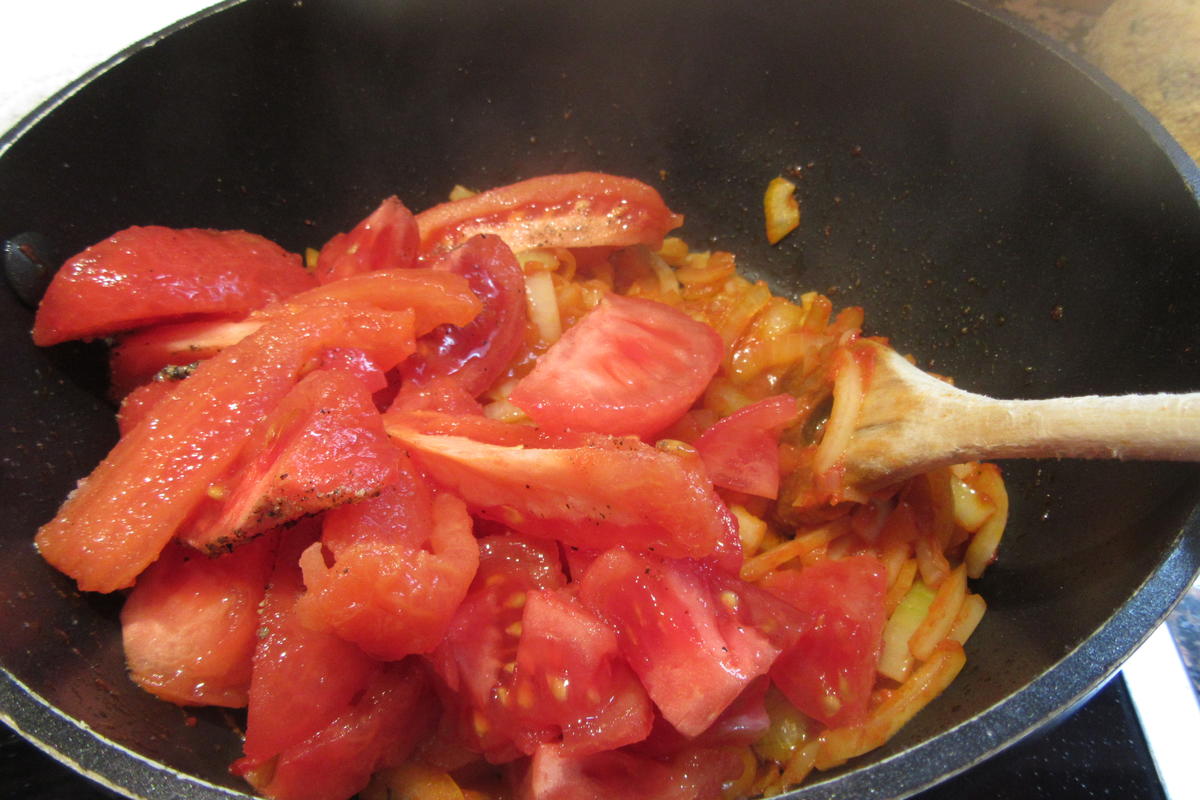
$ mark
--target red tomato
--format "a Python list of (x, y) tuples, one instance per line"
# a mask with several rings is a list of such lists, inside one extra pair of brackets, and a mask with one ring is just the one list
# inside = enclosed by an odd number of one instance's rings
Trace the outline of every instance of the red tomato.
[(886, 570), (874, 556), (861, 555), (838, 560), (821, 561), (798, 571), (773, 571), (759, 583), (802, 613), (798, 640), (782, 653), (770, 671), (773, 682), (800, 711), (832, 727), (857, 724), (865, 717), (874, 681), (883, 627), (885, 623)]
[(303, 624), (294, 609), (304, 590), (298, 563), (299, 554), (315, 540), (320, 528), (315, 521), (306, 521), (284, 533), (260, 613), (258, 639), (253, 661), (243, 758), (235, 763), (235, 773), (244, 774), (329, 726), (371, 682), (380, 670), (380, 664), (332, 633), (314, 630)]
[(541, 356), (530, 373), (518, 383), (508, 398), (542, 427), (550, 431), (583, 430), (614, 435), (636, 435), (647, 439), (680, 418), (703, 392), (721, 363), (725, 347), (716, 331), (680, 311), (657, 301), (610, 295), (599, 306), (581, 319)]
[(76, 338), (93, 338), (174, 319), (216, 314), (239, 315), (315, 285), (315, 279), (303, 269), (298, 255), (290, 254), (268, 240), (243, 231), (177, 230), (160, 227), (132, 227), (96, 244), (66, 262), (53, 279), (39, 307), (33, 331), (34, 342), (43, 347)]
[(658, 760), (620, 750), (581, 756), (567, 755), (559, 746), (545, 745), (535, 753), (517, 792), (517, 800), (612, 800), (630, 798), (653, 798), (657, 800), (715, 800), (722, 797), (722, 785), (738, 777), (744, 768), (742, 757), (736, 749), (691, 747), (668, 760)]
[(431, 657), (431, 662), (451, 693), (449, 710), (460, 719), (460, 739), (473, 750), (486, 753), (496, 763), (521, 755), (513, 743), (507, 709), (496, 689), (509, 689), (522, 628), (523, 608), (529, 592), (541, 589), (556, 589), (566, 584), (555, 543), (523, 539), (515, 534), (486, 536), (480, 540), (480, 560), (475, 579), (467, 596), (458, 609), (443, 642)]
[(125, 436), (145, 418), (156, 404), (172, 392), (180, 380), (170, 379), (151, 380), (134, 389), (123, 397), (117, 413), (117, 419), (120, 436)]
[(476, 442), (513, 447), (552, 447), (556, 442), (532, 426), (511, 424), (492, 419), (481, 414), (461, 413), (450, 413), (436, 410), (392, 408), (384, 416), (385, 429), (432, 435), (464, 437)]
[(255, 319), (220, 319), (161, 324), (123, 336), (110, 352), (111, 393), (117, 397), (123, 397), (134, 389), (150, 380), (166, 366), (185, 366), (210, 358), (222, 350), (240, 341), (263, 324)]
[(617, 439), (595, 436), (584, 446), (561, 448), (494, 445), (459, 436), (420, 434), (389, 417), (387, 429), (433, 478), (463, 498), (474, 511), (524, 533), (558, 540), (566, 544), (594, 550), (623, 545), (671, 556), (701, 558), (716, 555), (727, 561), (741, 562), (736, 523), (711, 486), (694, 451), (668, 452), (631, 438)]
[(308, 374), (282, 398), (275, 409), (260, 422), (227, 472), (211, 484), (204, 499), (176, 536), (198, 549), (214, 552), (227, 548), (266, 530), (327, 509), (373, 497), (400, 478), (400, 453), (384, 432), (380, 416), (361, 381), (345, 371), (318, 370)]
[(690, 746), (716, 747), (753, 745), (764, 735), (770, 726), (770, 718), (766, 707), (765, 698), (770, 685), (770, 679), (764, 675), (749, 683), (733, 702), (723, 711), (703, 733), (693, 738), (685, 737), (660, 715), (656, 714), (650, 735), (643, 741), (629, 748), (630, 752), (657, 758), (668, 758), (685, 750)]
[(716, 422), (695, 440), (695, 445), (714, 484), (748, 494), (774, 499), (778, 496), (780, 477), (778, 442), (780, 432), (798, 418), (796, 399), (790, 395), (776, 395), (751, 404)]
[(464, 389), (458, 379), (453, 376), (443, 376), (432, 379), (423, 385), (411, 383), (403, 383), (389, 407), (388, 411), (431, 411), (460, 416), (483, 416), (483, 406), (469, 393)]
[(284, 750), (271, 767), (269, 780), (256, 786), (262, 794), (275, 800), (339, 800), (350, 797), (366, 787), (374, 771), (403, 763), (423, 738), (433, 729), (437, 707), (427, 676), (411, 661), (387, 664), (358, 697), (326, 726), (307, 739)]
[(123, 645), (130, 676), (136, 684), (162, 699), (182, 705), (246, 706), (251, 677), (251, 663), (257, 639), (258, 611), (272, 566), (278, 537), (271, 534), (219, 558), (208, 558), (187, 547), (172, 544), (139, 578), (121, 610)]
[(321, 368), (343, 372), (353, 376), (361, 382), (365, 390), (372, 395), (386, 388), (389, 384), (386, 375), (370, 357), (363, 351), (350, 348), (328, 348), (321, 355)]
[(349, 232), (336, 234), (320, 250), (315, 275), (321, 283), (327, 283), (356, 274), (383, 269), (400, 269), (412, 267), (415, 263), (419, 241), (418, 229), (413, 214), (394, 195), (384, 200), (379, 207)]
[(526, 326), (526, 308), (523, 271), (512, 252), (498, 237), (477, 235), (433, 261), (432, 269), (465, 277), (474, 293), (482, 300), (483, 309), (470, 323), (445, 325), (421, 337), (417, 352), (404, 366), (402, 372), (406, 380), (420, 386), (437, 378), (453, 375), (470, 396), (476, 396), (488, 388), (509, 366), (522, 344)]
[(580, 599), (616, 629), (622, 652), (665, 719), (686, 737), (696, 737), (706, 730), (754, 679), (766, 673), (781, 650), (779, 643), (785, 640), (789, 608), (758, 588), (692, 563), (614, 548), (594, 561), (580, 580)]
[[(296, 610), (311, 627), (329, 629), (381, 660), (397, 660), (408, 654), (430, 652), (440, 643), (452, 617), (465, 595), (478, 566), (479, 552), (471, 521), (461, 500), (445, 493), (434, 499), (430, 511), (412, 513), (406, 506), (413, 499), (411, 489), (401, 488), (343, 511), (333, 523), (334, 541), (326, 544), (334, 553), (332, 563), (328, 565), (320, 543), (312, 545), (300, 558), (307, 590)], [(430, 519), (425, 527), (408, 524), (425, 515)], [(358, 518), (358, 530), (344, 532), (338, 529), (353, 524), (352, 519)], [(405, 482), (424, 482), (409, 470)]]
[(265, 325), (253, 335), (202, 364), (149, 412), (143, 423), (131, 430), (68, 498), (54, 518), (37, 532), (36, 545), (49, 563), (76, 580), (81, 590), (106, 592), (132, 585), (137, 575), (154, 560), (170, 538), (208, 494), (210, 486), (223, 478), (255, 426), (279, 403), (308, 365), (328, 347), (352, 347), (366, 351), (382, 368), (389, 369), (412, 350), (411, 313), (330, 307), (308, 309), (289, 319)]
[(440, 204), (417, 215), (422, 254), (436, 253), (453, 247), (480, 233), (496, 233), (515, 251), (543, 247), (562, 247), (625, 246), (660, 243), (666, 233), (682, 224), (683, 218), (669, 210), (655, 190), (640, 181), (598, 173), (577, 173), (539, 177), (483, 192), (461, 200)]

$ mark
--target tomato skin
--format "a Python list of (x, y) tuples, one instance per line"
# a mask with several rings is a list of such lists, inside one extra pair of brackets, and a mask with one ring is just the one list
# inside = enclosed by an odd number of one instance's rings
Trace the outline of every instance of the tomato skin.
[(700, 435), (695, 445), (714, 484), (748, 494), (774, 499), (778, 496), (780, 477), (778, 445), (780, 431), (798, 419), (797, 400), (790, 395), (776, 395), (751, 404), (718, 421)]
[(621, 650), (665, 719), (686, 737), (698, 737), (724, 712), (753, 680), (766, 673), (789, 638), (787, 619), (773, 620), (778, 612), (788, 613), (787, 606), (753, 586), (690, 561), (661, 558), (648, 554), (613, 548), (592, 562), (580, 581), (580, 599), (616, 629)]
[(38, 309), (33, 332), (34, 343), (44, 347), (73, 339), (90, 339), (165, 321), (203, 315), (240, 315), (315, 285), (315, 279), (302, 268), (300, 257), (259, 236), (242, 231), (180, 230), (152, 226), (123, 229), (68, 260), (54, 277)]
[(522, 344), (526, 326), (526, 310), (524, 272), (509, 247), (497, 237), (480, 235), (471, 238), (429, 262), (432, 270), (465, 277), (471, 289), (482, 301), (482, 311), (467, 324), (447, 324), (425, 334), (418, 343), (418, 352), (401, 368), (404, 379), (419, 386), (438, 378), (452, 375), (467, 393), (474, 397), (490, 387), (497, 377), (507, 369)]
[(197, 549), (218, 552), (273, 527), (344, 504), (372, 497), (399, 479), (401, 453), (390, 443), (372, 399), (359, 378), (343, 370), (318, 369), (303, 377), (253, 430), (239, 457), (211, 486), (187, 523), (177, 533), (178, 538)]
[(270, 412), (295, 383), (304, 369), (327, 347), (352, 347), (366, 351), (382, 368), (389, 369), (412, 350), (411, 313), (330, 307), (309, 309), (286, 320), (265, 325), (253, 335), (202, 364), (168, 396), (153, 407), (142, 423), (129, 432), (66, 500), (55, 518), (38, 530), (35, 542), (46, 561), (77, 581), (81, 590), (106, 592), (130, 586), (207, 494), (208, 488), (223, 476), (259, 420)]
[(349, 276), (382, 269), (404, 269), (414, 266), (419, 244), (419, 234), (416, 222), (412, 214), (397, 197), (391, 196), (382, 201), (379, 207), (347, 233), (338, 233), (321, 248), (315, 272), (317, 278), (323, 285)]
[(621, 750), (610, 751), (583, 756), (573, 756), (563, 752), (560, 746), (544, 745), (535, 753), (517, 791), (517, 800), (614, 800), (618, 798), (654, 798), (658, 800), (715, 800), (722, 797), (722, 785), (738, 776), (743, 768), (742, 758), (736, 749), (691, 747), (667, 760), (659, 760)]
[(661, 302), (611, 294), (570, 329), (539, 358), (532, 371), (518, 383), (508, 398), (542, 427), (550, 431), (583, 430), (613, 435), (635, 435), (646, 439), (680, 418), (702, 393), (721, 363), (725, 347), (714, 329)]
[[(339, 540), (329, 547), (336, 550), (332, 564), (327, 565), (321, 544), (312, 544), (300, 558), (307, 592), (297, 605), (297, 611), (310, 627), (330, 629), (380, 660), (397, 660), (409, 654), (429, 652), (441, 642), (454, 613), (462, 601), (477, 569), (479, 553), (470, 518), (460, 499), (444, 493), (433, 499), (429, 527), (401, 527), (355, 531), (351, 542)], [(391, 492), (366, 503), (373, 505), (364, 514), (411, 518), (404, 510), (395, 515), (376, 507), (391, 502)], [(345, 513), (338, 524), (345, 524)]]
[(272, 534), (213, 560), (181, 545), (173, 544), (139, 578), (121, 610), (123, 645), (130, 677), (139, 686), (163, 700), (181, 705), (246, 706), (251, 677), (251, 664), (257, 640), (258, 610), (271, 570), (278, 537)]
[(637, 180), (598, 173), (584, 173), (543, 176), (492, 189), (461, 200), (443, 203), (418, 214), (416, 218), (421, 238), (420, 252), (425, 256), (449, 249), (477, 234), (486, 233), (497, 234), (515, 251), (533, 248), (657, 245), (670, 229), (682, 225), (683, 217), (670, 211), (653, 188)]
[(304, 591), (298, 557), (317, 538), (321, 529), (315, 520), (306, 520), (283, 534), (260, 614), (260, 633), (255, 651), (248, 706), (244, 758), (235, 763), (235, 772), (243, 774), (312, 736), (335, 720), (368, 685), (381, 669), (380, 664), (352, 644), (331, 633), (314, 630), (303, 624), (295, 608)]
[(857, 724), (866, 716), (875, 674), (885, 617), (886, 571), (877, 558), (865, 555), (822, 561), (798, 571), (774, 571), (759, 584), (802, 613), (799, 640), (785, 649), (770, 671), (773, 682), (800, 711), (832, 727)]
[(385, 424), (389, 434), (406, 448), (430, 476), (462, 497), (476, 513), (529, 535), (545, 537), (587, 549), (604, 549), (618, 544), (677, 557), (718, 557), (727, 562), (741, 562), (736, 523), (712, 488), (694, 452), (671, 453), (630, 438), (591, 437), (583, 446), (559, 448), (494, 445), (454, 435), (427, 435), (403, 426), (390, 416)]

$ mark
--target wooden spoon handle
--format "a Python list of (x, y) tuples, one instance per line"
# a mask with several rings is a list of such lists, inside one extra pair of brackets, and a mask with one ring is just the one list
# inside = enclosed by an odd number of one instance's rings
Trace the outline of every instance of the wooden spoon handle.
[(1200, 460), (1200, 393), (1112, 396), (1092, 396), (1038, 400), (999, 400), (971, 395), (956, 398), (959, 407), (946, 421), (957, 429), (944, 431), (946, 438), (970, 444), (971, 458), (1060, 457), (1166, 460)]

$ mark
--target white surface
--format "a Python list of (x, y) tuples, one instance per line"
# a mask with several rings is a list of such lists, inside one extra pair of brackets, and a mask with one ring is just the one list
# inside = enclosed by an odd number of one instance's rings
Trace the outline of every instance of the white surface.
[(1168, 798), (1172, 800), (1188, 800), (1200, 797), (1200, 772), (1197, 768), (1197, 745), (1200, 741), (1200, 710), (1188, 676), (1177, 651), (1175, 643), (1166, 626), (1161, 626), (1126, 663), (1123, 673)]
[(195, 12), (214, 4), (216, 0), (0, 0), (0, 131), (6, 131), (47, 98), (78, 77), (130, 45)]

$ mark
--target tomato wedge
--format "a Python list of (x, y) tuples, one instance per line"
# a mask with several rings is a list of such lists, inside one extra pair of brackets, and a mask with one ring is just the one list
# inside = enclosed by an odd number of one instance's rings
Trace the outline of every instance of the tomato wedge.
[(667, 208), (657, 191), (638, 180), (599, 173), (585, 172), (538, 177), (486, 191), (467, 198), (438, 205), (418, 214), (416, 218), (421, 240), (420, 252), (424, 255), (445, 251), (478, 234), (497, 234), (514, 252), (534, 248), (657, 245), (669, 231), (681, 225), (684, 219)]
[(751, 404), (719, 420), (697, 438), (694, 445), (715, 485), (774, 500), (778, 496), (780, 477), (778, 444), (781, 431), (798, 419), (797, 401), (790, 395), (776, 395)]
[(321, 248), (315, 271), (316, 278), (322, 283), (328, 283), (353, 275), (383, 269), (404, 269), (414, 266), (419, 244), (419, 233), (413, 214), (393, 195), (384, 200), (379, 207), (349, 232), (336, 234)]
[(542, 427), (550, 431), (583, 430), (614, 435), (652, 436), (680, 418), (702, 393), (720, 365), (725, 350), (722, 341), (714, 329), (665, 304), (650, 300), (610, 295), (564, 334), (537, 362), (532, 371), (518, 383), (508, 398)]
[(409, 654), (431, 652), (441, 641), (476, 572), (480, 553), (464, 503), (450, 494), (437, 495), (429, 509), (409, 509), (410, 503), (423, 501), (415, 495), (423, 489), (410, 486), (423, 480), (408, 470), (404, 487), (391, 490), (373, 500), (344, 510), (326, 526), (325, 546), (333, 552), (333, 562), (327, 565), (321, 544), (313, 544), (300, 558), (307, 592), (297, 605), (298, 612), (311, 627), (329, 629), (381, 660), (397, 660)]
[(701, 558), (725, 552), (740, 560), (736, 523), (708, 481), (694, 451), (668, 452), (631, 438), (619, 439), (595, 436), (584, 446), (561, 448), (510, 446), (483, 443), (460, 436), (423, 434), (403, 426), (403, 421), (389, 415), (384, 427), (433, 478), (462, 497), (475, 512), (529, 535), (554, 539), (582, 548), (601, 549), (621, 545), (671, 556)]
[(887, 590), (886, 571), (877, 558), (865, 554), (837, 560), (823, 560), (798, 571), (778, 570), (768, 574), (759, 584), (788, 603), (804, 616), (795, 628), (799, 633), (798, 641), (786, 648), (771, 669), (771, 678), (780, 691), (802, 712), (832, 727), (857, 724), (866, 716), (886, 617), (884, 599)]
[(382, 368), (391, 368), (413, 349), (411, 313), (327, 307), (306, 310), (288, 319), (268, 324), (246, 339), (200, 365), (193, 374), (152, 408), (145, 420), (128, 433), (66, 500), (55, 518), (38, 530), (35, 543), (48, 562), (76, 580), (81, 590), (106, 592), (132, 585), (137, 575), (151, 562), (233, 462), (255, 425), (276, 406), (310, 364), (326, 347), (352, 347), (366, 351)]
[(315, 279), (303, 269), (299, 256), (289, 253), (263, 237), (242, 231), (178, 230), (153, 226), (126, 228), (68, 260), (56, 274), (38, 308), (33, 331), (35, 344), (46, 346), (73, 339), (93, 338), (173, 319), (217, 314), (240, 315), (315, 285)]
[(616, 548), (603, 554), (588, 567), (580, 582), (580, 599), (616, 629), (620, 648), (665, 719), (686, 737), (696, 737), (706, 730), (754, 679), (766, 673), (791, 635), (782, 630), (792, 610), (762, 590), (689, 561), (660, 558)]
[(524, 273), (511, 250), (496, 236), (476, 236), (431, 262), (433, 270), (465, 277), (473, 291), (483, 301), (483, 310), (468, 323), (447, 324), (423, 336), (418, 344), (418, 351), (402, 369), (405, 380), (421, 386), (438, 378), (453, 376), (470, 396), (476, 396), (488, 388), (507, 368), (521, 346), (526, 328), (526, 311)]
[(294, 609), (304, 590), (298, 560), (299, 554), (317, 538), (321, 529), (315, 520), (307, 520), (283, 533), (260, 614), (248, 706), (244, 758), (235, 763), (234, 771), (242, 775), (305, 740), (333, 722), (370, 683), (380, 669), (379, 663), (332, 633), (315, 631), (303, 624)]
[(116, 397), (123, 397), (137, 387), (149, 381), (166, 366), (182, 367), (210, 358), (222, 350), (240, 341), (260, 327), (262, 323), (256, 320), (222, 318), (222, 319), (160, 324), (122, 337), (110, 352), (111, 393)]
[(264, 531), (308, 515), (375, 496), (400, 478), (402, 453), (386, 437), (379, 414), (360, 379), (346, 371), (318, 369), (302, 378), (258, 425), (226, 473), (212, 483), (192, 516), (177, 533), (177, 538), (198, 549), (217, 553)]
[(161, 557), (141, 575), (121, 610), (123, 646), (130, 676), (137, 685), (164, 700), (181, 705), (246, 706), (251, 677), (251, 664), (257, 640), (258, 611), (272, 567), (277, 540), (272, 534), (219, 558), (208, 558), (177, 544), (168, 545)]

